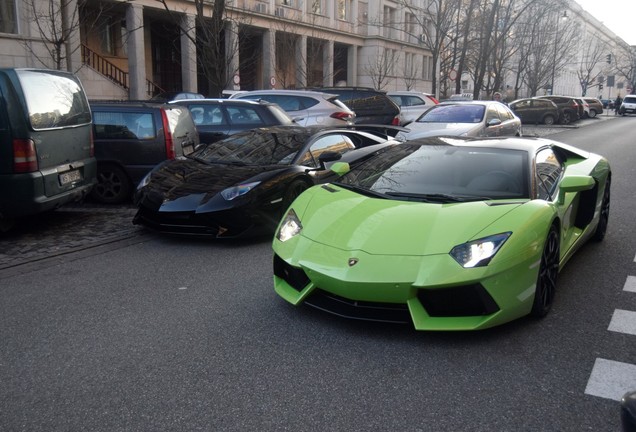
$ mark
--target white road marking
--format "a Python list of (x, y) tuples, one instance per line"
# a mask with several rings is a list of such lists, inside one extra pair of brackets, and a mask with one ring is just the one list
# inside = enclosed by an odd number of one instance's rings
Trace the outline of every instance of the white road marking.
[(628, 276), (625, 283), (624, 287), (624, 291), (632, 292), (636, 292), (636, 276)]
[(585, 393), (594, 396), (620, 401), (623, 396), (629, 391), (636, 389), (636, 365), (635, 365), (597, 358), (594, 365), (591, 375), (588, 381)]
[(616, 309), (613, 315), (609, 325), (608, 330), (627, 334), (636, 335), (636, 312), (618, 309)]

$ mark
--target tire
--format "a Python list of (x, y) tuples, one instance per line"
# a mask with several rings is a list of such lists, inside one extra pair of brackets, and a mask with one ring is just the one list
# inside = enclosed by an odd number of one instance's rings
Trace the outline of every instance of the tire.
[(552, 305), (556, 289), (557, 278), (559, 270), (560, 250), (558, 228), (553, 224), (550, 229), (546, 239), (541, 257), (539, 270), (535, 290), (535, 295), (531, 312), (531, 316), (538, 318), (546, 316)]
[(592, 240), (598, 242), (602, 241), (604, 238), (607, 230), (609, 218), (610, 204), (610, 193), (611, 179), (609, 176), (606, 183), (602, 201), (601, 206), (599, 221), (595, 231), (592, 236)]
[(555, 118), (553, 115), (549, 114), (545, 116), (544, 115), (543, 122), (544, 124), (549, 126), (554, 124), (555, 122)]
[(104, 165), (98, 167), (97, 177), (98, 182), (92, 190), (91, 197), (98, 202), (106, 204), (118, 204), (130, 199), (132, 190), (132, 185), (126, 173), (120, 168), (114, 165)]
[(569, 112), (565, 112), (563, 113), (562, 124), (568, 125), (571, 121), (571, 115)]
[(282, 212), (285, 212), (287, 209), (298, 196), (310, 186), (303, 180), (294, 180), (289, 186), (285, 192), (284, 197), (282, 203)]
[(597, 114), (596, 110), (592, 109), (590, 109), (589, 116), (590, 118), (594, 118), (598, 115)]

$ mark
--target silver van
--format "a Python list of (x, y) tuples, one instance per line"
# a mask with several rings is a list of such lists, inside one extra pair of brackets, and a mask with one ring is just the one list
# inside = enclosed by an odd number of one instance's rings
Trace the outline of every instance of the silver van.
[(52, 70), (11, 68), (0, 70), (0, 232), (8, 230), (16, 218), (55, 209), (67, 203), (84, 199), (96, 182), (96, 164), (91, 135), (91, 113), (87, 99), (79, 79), (70, 73)]

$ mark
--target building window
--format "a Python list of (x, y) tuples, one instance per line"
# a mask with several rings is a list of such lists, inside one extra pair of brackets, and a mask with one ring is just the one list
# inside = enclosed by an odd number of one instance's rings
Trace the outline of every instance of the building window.
[(18, 33), (17, 16), (16, 0), (0, 0), (0, 33), (11, 33), (16, 34)]
[(385, 6), (383, 10), (383, 36), (389, 38), (391, 37), (393, 33), (392, 30), (395, 24), (395, 9), (390, 7)]
[(351, 0), (337, 0), (337, 19), (346, 21), (350, 15), (351, 4)]
[(99, 30), (100, 44), (101, 50), (103, 54), (114, 55), (116, 54), (115, 49), (115, 34), (113, 24), (110, 19), (106, 19), (101, 25)]

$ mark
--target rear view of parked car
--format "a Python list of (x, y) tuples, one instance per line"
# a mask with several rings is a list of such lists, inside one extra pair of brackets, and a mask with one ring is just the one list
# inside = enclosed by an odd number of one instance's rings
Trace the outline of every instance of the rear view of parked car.
[(292, 90), (259, 90), (242, 93), (237, 95), (231, 99), (263, 100), (277, 104), (298, 124), (302, 126), (312, 126), (316, 125), (325, 126), (341, 126), (353, 124), (356, 113), (336, 97), (335, 95), (314, 91)]
[(588, 97), (584, 97), (583, 100), (584, 100), (588, 103), (589, 107), (589, 116), (590, 118), (594, 118), (598, 115), (603, 113), (604, 108), (604, 104), (599, 99), (595, 98)]
[(96, 164), (91, 137), (91, 113), (87, 99), (79, 79), (70, 73), (39, 69), (0, 69), (0, 192), (0, 232), (10, 228), (15, 218), (51, 210), (70, 202), (81, 200), (88, 194), (96, 181)]
[(135, 185), (158, 163), (191, 153), (199, 143), (198, 134), (188, 108), (180, 105), (144, 102), (92, 102), (95, 144), (95, 154), (98, 164), (98, 182), (91, 195), (97, 201), (110, 204), (123, 202), (131, 198)]
[(201, 99), (199, 100), (185, 100), (173, 102), (187, 107), (190, 111), (198, 133), (200, 142), (207, 144), (216, 142), (240, 131), (261, 127), (280, 125), (290, 125), (294, 123), (290, 116), (277, 105), (266, 101), (259, 101), (235, 99)]
[(400, 109), (398, 105), (388, 97), (386, 93), (375, 89), (359, 87), (326, 87), (317, 89), (318, 90), (336, 95), (344, 104), (355, 112), (356, 116), (354, 120), (356, 124), (379, 124), (400, 126)]
[(529, 124), (536, 124), (541, 123), (547, 125), (551, 125), (557, 123), (559, 118), (559, 108), (551, 101), (546, 99), (532, 98), (527, 98), (514, 101), (509, 104), (510, 109), (521, 119), (522, 123)]
[(431, 94), (413, 91), (393, 91), (386, 94), (400, 107), (400, 117), (401, 125), (405, 125), (414, 121), (430, 108), (440, 102)]

